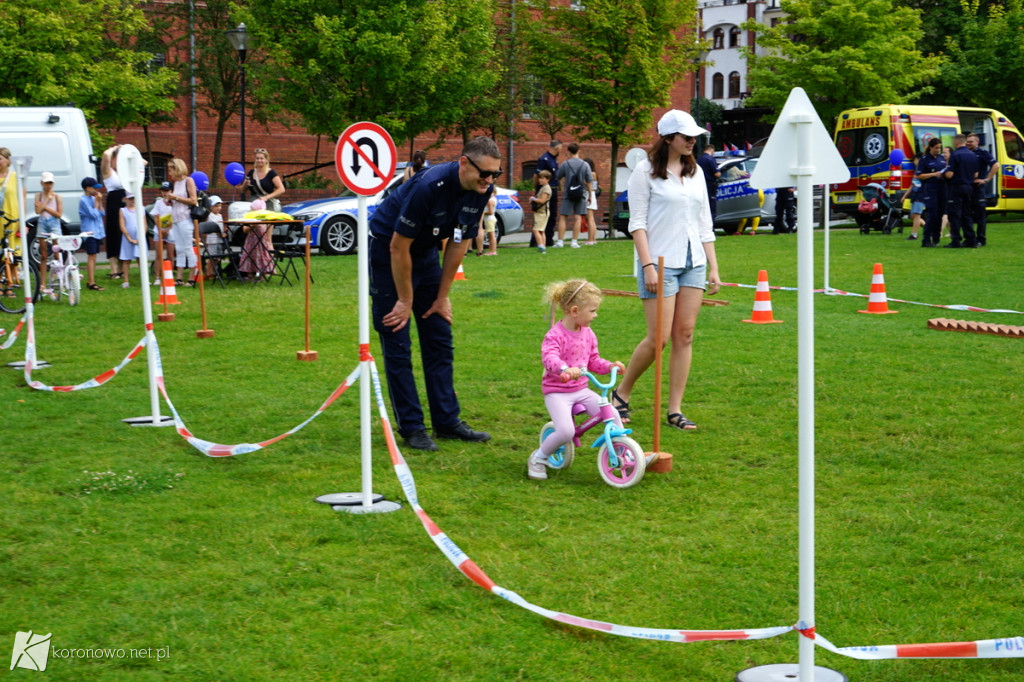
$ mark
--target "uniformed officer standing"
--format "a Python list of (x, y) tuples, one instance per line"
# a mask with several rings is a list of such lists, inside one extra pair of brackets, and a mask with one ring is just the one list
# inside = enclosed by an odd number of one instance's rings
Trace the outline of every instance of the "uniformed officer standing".
[(966, 147), (966, 136), (958, 133), (954, 138), (954, 150), (943, 176), (949, 180), (949, 187), (953, 200), (949, 217), (951, 241), (945, 248), (977, 247), (973, 225), (974, 205), (972, 201), (974, 182), (978, 174), (978, 161), (976, 155)]
[(980, 136), (976, 133), (971, 133), (967, 135), (966, 145), (976, 156), (978, 160), (978, 175), (974, 182), (972, 201), (974, 208), (974, 215), (976, 238), (977, 245), (980, 247), (986, 245), (987, 219), (987, 204), (988, 184), (1000, 169), (994, 157), (985, 149), (980, 147)]
[[(551, 174), (551, 181), (549, 185), (551, 192), (551, 197), (548, 202), (548, 206), (553, 208), (549, 211), (548, 223), (540, 228), (535, 225), (535, 229), (544, 229), (545, 233), (546, 243), (550, 247), (554, 242), (554, 233), (558, 216), (558, 183), (554, 181), (559, 165), (557, 160), (562, 147), (562, 142), (557, 140), (551, 140), (547, 151), (537, 159), (535, 174), (547, 169)], [(536, 175), (534, 176), (535, 191), (540, 188)], [(531, 246), (535, 246), (535, 240), (531, 239)]]
[[(381, 203), (370, 220), (370, 288), (374, 326), (380, 337), (390, 397), (401, 434), (410, 448), (435, 451), (438, 447), (427, 431), (413, 373), (409, 320), (415, 316), (430, 416), (436, 437), (481, 442), (491, 439), (488, 433), (473, 430), (460, 417), (460, 408), (453, 384), (452, 311), (448, 293), (467, 248), (477, 233), (484, 210), (494, 190), (493, 183), (502, 174), (499, 149), (493, 139), (477, 136), (464, 147), (458, 161), (435, 165), (411, 177)], [(440, 262), (439, 247), (446, 238), (448, 242)]]
[(718, 183), (721, 176), (717, 163), (714, 157), (715, 148), (713, 144), (709, 144), (704, 147), (703, 153), (696, 160), (698, 164), (703, 170), (707, 187), (711, 213), (713, 220), (717, 215), (717, 203), (716, 199)]
[(942, 142), (940, 138), (933, 138), (926, 144), (926, 150), (919, 163), (915, 175), (922, 182), (921, 199), (925, 206), (925, 222), (921, 247), (932, 247), (937, 246), (941, 235), (941, 227), (944, 202), (942, 172), (945, 168), (945, 162), (941, 157)]

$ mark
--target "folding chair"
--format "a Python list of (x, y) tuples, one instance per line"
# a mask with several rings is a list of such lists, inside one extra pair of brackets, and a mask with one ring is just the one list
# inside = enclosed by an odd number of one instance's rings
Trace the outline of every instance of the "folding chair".
[(275, 244), (273, 250), (273, 255), (275, 263), (275, 271), (270, 277), (281, 277), (281, 284), (287, 282), (291, 286), (292, 282), (288, 275), (289, 271), (295, 276), (295, 280), (299, 282), (299, 276), (294, 261), (297, 258), (301, 260), (304, 259), (304, 251), (300, 251), (296, 248), (288, 245), (279, 245)]
[[(214, 279), (225, 289), (225, 273), (228, 278), (243, 281), (238, 267), (239, 255), (233, 251), (227, 239), (223, 235), (220, 225), (211, 221), (200, 223), (199, 228), (202, 244), (202, 263), (204, 274), (206, 261), (214, 261)], [(208, 245), (206, 235), (210, 234), (220, 234), (224, 241), (220, 244)]]

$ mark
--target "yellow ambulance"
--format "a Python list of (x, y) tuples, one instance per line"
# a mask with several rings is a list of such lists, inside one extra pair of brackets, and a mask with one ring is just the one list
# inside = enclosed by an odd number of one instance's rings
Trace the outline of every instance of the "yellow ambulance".
[[(988, 212), (1024, 211), (1024, 142), (1019, 131), (1008, 118), (997, 111), (985, 108), (887, 104), (843, 111), (837, 119), (834, 138), (837, 148), (850, 170), (851, 179), (845, 183), (831, 185), (832, 209), (838, 212), (855, 213), (861, 198), (860, 188), (869, 183), (880, 183), (897, 201), (911, 185), (917, 158), (923, 153), (928, 142), (938, 136), (944, 146), (952, 147), (955, 134), (973, 132), (979, 134), (979, 146), (992, 154), (1000, 168), (988, 185)], [(898, 166), (891, 163), (894, 150), (900, 150), (904, 158)]]

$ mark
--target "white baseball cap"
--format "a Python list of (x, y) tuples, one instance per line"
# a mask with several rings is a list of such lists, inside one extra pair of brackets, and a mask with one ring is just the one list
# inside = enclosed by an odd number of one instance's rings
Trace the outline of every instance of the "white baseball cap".
[(688, 113), (677, 109), (673, 109), (664, 114), (658, 122), (657, 128), (659, 135), (666, 136), (678, 133), (692, 137), (696, 137), (700, 135), (709, 134), (709, 132), (698, 125), (693, 117)]
[(217, 195), (213, 195), (209, 197), (210, 205), (211, 207), (223, 203), (221, 198)]
[(41, 173), (40, 180), (41, 183), (50, 183), (54, 182), (54, 176), (52, 172), (45, 171)]

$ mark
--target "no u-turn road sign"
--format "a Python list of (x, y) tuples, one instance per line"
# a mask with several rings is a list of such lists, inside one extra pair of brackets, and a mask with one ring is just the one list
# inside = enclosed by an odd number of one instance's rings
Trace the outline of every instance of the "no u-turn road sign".
[(366, 196), (373, 195), (385, 188), (392, 177), (396, 168), (397, 158), (396, 148), (391, 137), (385, 129), (374, 123), (364, 121), (350, 125), (341, 135), (337, 143), (335, 154), (336, 169), (343, 184), (355, 193)]

